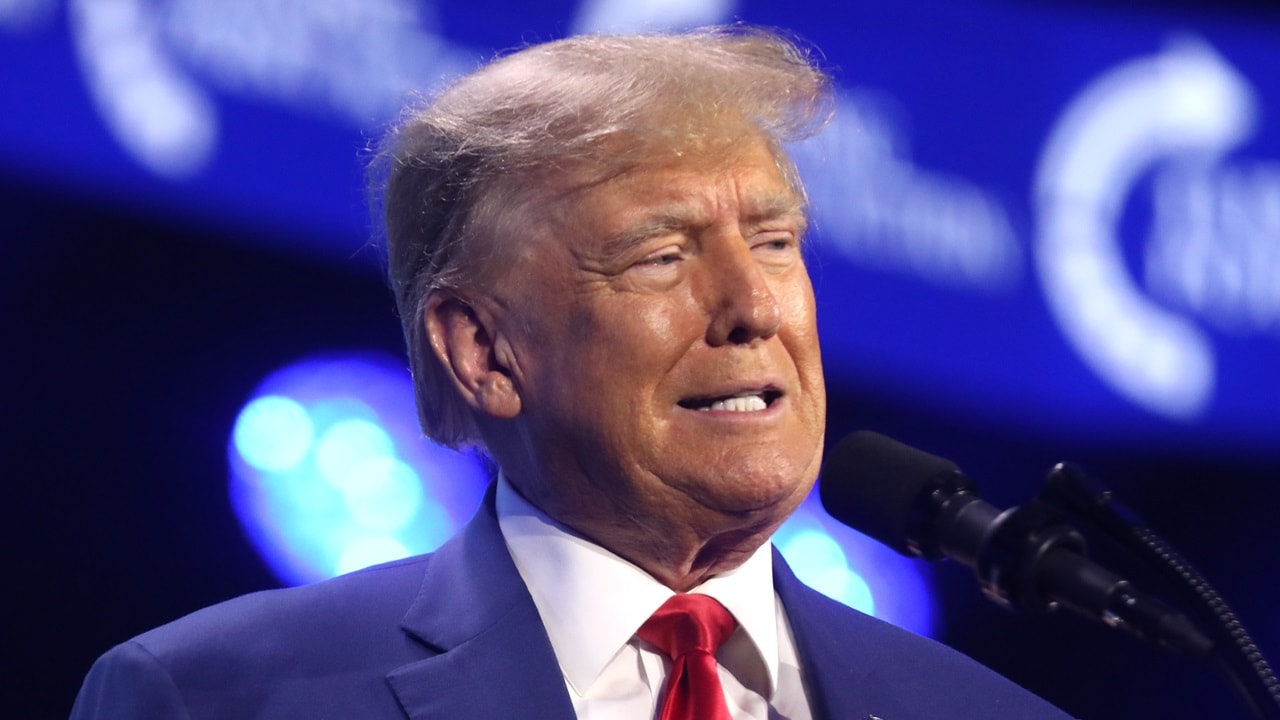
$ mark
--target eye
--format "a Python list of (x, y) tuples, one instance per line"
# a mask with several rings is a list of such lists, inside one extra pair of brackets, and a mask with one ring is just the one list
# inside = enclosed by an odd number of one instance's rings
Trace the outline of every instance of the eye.
[(755, 250), (760, 250), (772, 252), (784, 251), (788, 251), (794, 248), (796, 243), (794, 234), (781, 232), (775, 232), (773, 233), (762, 233), (755, 238), (752, 247)]
[(679, 248), (671, 247), (650, 254), (641, 259), (637, 264), (642, 266), (659, 267), (668, 266), (676, 264), (683, 259), (683, 253)]
[(751, 248), (753, 255), (761, 266), (780, 270), (794, 266), (799, 258), (797, 237), (794, 233), (777, 231), (760, 233), (753, 238)]

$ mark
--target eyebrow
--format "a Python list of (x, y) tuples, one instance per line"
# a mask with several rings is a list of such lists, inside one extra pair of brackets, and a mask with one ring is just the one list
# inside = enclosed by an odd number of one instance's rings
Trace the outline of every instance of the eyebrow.
[(800, 235), (804, 234), (808, 224), (808, 218), (805, 204), (802, 199), (793, 195), (771, 195), (749, 205), (753, 210), (745, 217), (746, 225), (756, 225), (783, 218), (791, 218), (797, 223)]

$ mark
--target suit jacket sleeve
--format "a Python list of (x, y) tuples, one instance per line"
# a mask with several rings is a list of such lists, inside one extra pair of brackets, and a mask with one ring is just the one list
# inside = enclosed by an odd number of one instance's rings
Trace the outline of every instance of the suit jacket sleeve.
[(141, 645), (135, 642), (127, 642), (116, 647), (98, 659), (86, 677), (71, 713), (71, 720), (184, 720), (189, 717), (177, 688), (165, 667)]

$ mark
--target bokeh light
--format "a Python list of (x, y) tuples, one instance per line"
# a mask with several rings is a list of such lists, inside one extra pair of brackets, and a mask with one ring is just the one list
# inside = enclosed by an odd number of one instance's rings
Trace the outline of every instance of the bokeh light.
[(304, 359), (273, 373), (261, 383), (236, 419), (229, 445), (231, 499), (242, 526), (273, 571), (285, 582), (296, 584), (315, 581), (382, 562), (431, 551), (448, 539), (475, 512), (489, 477), (478, 457), (442, 448), (420, 437), (410, 377), (402, 362), (376, 355), (346, 355)]
[(815, 493), (784, 523), (774, 536), (774, 543), (802, 582), (837, 601), (921, 635), (930, 636), (934, 633), (934, 597), (928, 577), (927, 563), (910, 559), (865, 536), (839, 524), (823, 511)]

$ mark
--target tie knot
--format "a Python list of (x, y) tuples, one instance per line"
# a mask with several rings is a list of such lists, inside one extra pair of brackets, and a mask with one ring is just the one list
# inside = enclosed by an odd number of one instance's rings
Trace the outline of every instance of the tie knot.
[(714, 598), (699, 594), (677, 594), (668, 599), (641, 627), (637, 633), (640, 638), (656, 646), (674, 661), (697, 649), (712, 656), (735, 630), (737, 623), (730, 612)]

